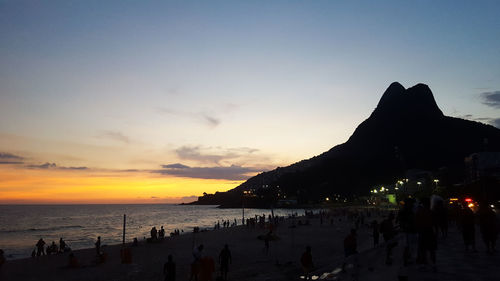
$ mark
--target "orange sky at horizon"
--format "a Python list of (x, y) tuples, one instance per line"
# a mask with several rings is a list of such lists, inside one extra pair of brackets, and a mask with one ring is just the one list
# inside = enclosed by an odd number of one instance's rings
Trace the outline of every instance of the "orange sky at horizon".
[(163, 203), (174, 203), (191, 202), (196, 200), (196, 196), (200, 196), (203, 192), (212, 193), (219, 191), (224, 191), (235, 187), (244, 181), (187, 178), (159, 175), (146, 172), (63, 171), (59, 170), (43, 170), (11, 168), (0, 170), (0, 204), (100, 204)]

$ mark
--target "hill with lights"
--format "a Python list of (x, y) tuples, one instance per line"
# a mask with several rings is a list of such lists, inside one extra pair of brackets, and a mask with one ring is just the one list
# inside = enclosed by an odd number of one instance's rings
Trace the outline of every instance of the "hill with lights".
[[(348, 197), (369, 194), (370, 187), (382, 183), (393, 182), (404, 175), (408, 169), (419, 169), (434, 172), (446, 170), (448, 183), (461, 182), (464, 176), (464, 158), (475, 152), (486, 151), (500, 151), (500, 129), (482, 123), (445, 116), (439, 108), (429, 87), (424, 84), (419, 84), (407, 89), (395, 81), (388, 88), (382, 96), (376, 108), (369, 117), (358, 126), (348, 141), (312, 158), (254, 176), (239, 186), (231, 190), (201, 197), (193, 204), (214, 204), (226, 206), (240, 206), (243, 191), (270, 193), (264, 189), (272, 190), (290, 198), (296, 198), (300, 202), (311, 202), (338, 194)], [(257, 205), (265, 205), (273, 202), (261, 202)]]

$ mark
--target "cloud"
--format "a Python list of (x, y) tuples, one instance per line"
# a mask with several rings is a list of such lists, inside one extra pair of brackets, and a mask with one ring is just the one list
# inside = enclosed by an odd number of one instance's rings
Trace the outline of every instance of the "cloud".
[(193, 160), (202, 163), (212, 163), (219, 164), (223, 161), (248, 156), (253, 153), (258, 151), (258, 149), (250, 148), (246, 147), (236, 148), (229, 148), (193, 146), (183, 146), (175, 150), (178, 157), (184, 160)]
[(181, 201), (183, 202), (187, 202), (185, 201), (189, 202), (196, 201), (198, 198), (198, 196), (192, 195), (191, 196), (187, 196), (181, 197)]
[(0, 152), (0, 159), (3, 160), (22, 160), (25, 158), (9, 153)]
[(213, 116), (208, 115), (207, 113), (203, 113), (202, 116), (208, 124), (209, 125), (213, 127), (215, 127), (219, 125), (221, 121), (215, 117)]
[(52, 163), (46, 162), (46, 163), (38, 165), (33, 165), (35, 164), (29, 165), (28, 165), (25, 167), (32, 169), (49, 169), (68, 170), (86, 170), (89, 168), (87, 167), (82, 166), (80, 167), (70, 167), (58, 166), (54, 163)]
[(162, 165), (162, 168), (169, 169), (183, 169), (188, 168), (190, 167), (179, 163), (174, 163), (176, 164)]
[(238, 166), (239, 165), (233, 165), (226, 167), (221, 166), (207, 167), (191, 167), (178, 163), (174, 164), (162, 165), (162, 169), (152, 171), (164, 175), (171, 175), (181, 177), (193, 178), (210, 179), (240, 180), (245, 180), (249, 178), (251, 173), (255, 173), (261, 171), (254, 168)]
[(122, 142), (128, 144), (130, 143), (130, 138), (126, 136), (120, 132), (116, 131), (106, 130), (105, 131), (101, 131), (98, 136), (98, 137), (103, 138), (107, 138), (115, 141)]
[(494, 118), (496, 119), (492, 119), (488, 122), (492, 125), (500, 129), (500, 118)]
[(20, 160), (24, 160), (24, 158), (20, 156), (16, 155), (10, 153), (0, 152), (0, 165), (4, 165), (23, 164), (24, 162)]
[(483, 102), (482, 103), (488, 106), (495, 108), (500, 108), (500, 91), (494, 91), (492, 92), (484, 92), (480, 94), (480, 95), (483, 100)]
[(465, 114), (467, 115), (456, 116), (459, 118), (475, 121), (481, 122), (484, 123), (489, 124), (500, 129), (500, 118), (481, 117), (475, 117), (474, 115), (470, 114)]
[(11, 164), (22, 164), (25, 162), (17, 161), (0, 161), (0, 165), (3, 164), (8, 164), (6, 165)]
[(165, 114), (182, 117), (197, 121), (209, 126), (210, 127), (217, 127), (221, 122), (221, 120), (215, 116), (215, 115), (205, 111), (199, 112), (188, 112), (180, 111), (169, 108), (168, 108), (161, 107), (157, 108), (158, 112)]

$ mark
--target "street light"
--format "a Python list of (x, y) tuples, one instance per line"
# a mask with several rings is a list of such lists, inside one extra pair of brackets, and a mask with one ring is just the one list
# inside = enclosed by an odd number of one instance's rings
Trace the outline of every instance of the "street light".
[(435, 187), (436, 189), (439, 182), (439, 180), (438, 179), (434, 179), (433, 182), (435, 183)]

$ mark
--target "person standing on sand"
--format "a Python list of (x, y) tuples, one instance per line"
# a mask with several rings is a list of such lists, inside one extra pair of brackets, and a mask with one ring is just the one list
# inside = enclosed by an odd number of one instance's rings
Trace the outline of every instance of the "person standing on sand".
[(45, 255), (45, 251), (44, 247), (46, 243), (44, 241), (42, 238), (40, 238), (36, 245), (37, 249), (37, 253), (36, 255), (38, 256)]
[(203, 248), (204, 248), (203, 244), (200, 244), (198, 247), (193, 250), (193, 257), (194, 259), (191, 265), (191, 275), (189, 280), (198, 280), (198, 276), (200, 272), (201, 268), (201, 259), (203, 255)]
[(1, 268), (3, 264), (4, 264), (6, 260), (4, 256), (4, 252), (1, 248), (0, 251), (0, 268)]
[(311, 247), (307, 245), (306, 250), (302, 255), (301, 258), (301, 263), (304, 273), (306, 281), (310, 279), (309, 273), (313, 270), (313, 264), (311, 251)]
[(476, 252), (475, 243), (475, 220), (473, 211), (467, 206), (465, 206), (463, 210), (461, 212), (461, 219), (460, 221), (462, 230), (462, 234), (465, 246), (465, 250), (469, 252), (469, 246), (471, 246), (473, 252)]
[(436, 256), (437, 242), (436, 235), (433, 228), (433, 217), (432, 213), (430, 209), (430, 198), (423, 198), (420, 200), (422, 204), (417, 211), (415, 219), (418, 236), (418, 252), (417, 263), (423, 264), (427, 264), (427, 252), (429, 252), (434, 272), (436, 269)]
[(392, 262), (392, 252), (393, 248), (397, 245), (397, 241), (395, 241), (396, 232), (393, 223), (394, 218), (394, 214), (391, 212), (388, 217), (388, 218), (381, 222), (381, 224), (380, 229), (383, 235), (385, 243), (387, 244), (386, 249), (386, 264), (391, 266)]
[(344, 239), (344, 248), (345, 258), (344, 262), (342, 266), (342, 271), (345, 272), (345, 267), (347, 263), (347, 259), (352, 256), (356, 254), (357, 254), (357, 240), (356, 231), (355, 229), (351, 229), (351, 231), (349, 235)]
[(405, 266), (410, 264), (412, 256), (416, 254), (415, 245), (416, 247), (416, 230), (415, 221), (414, 206), (415, 200), (412, 198), (405, 198), (403, 207), (399, 211), (397, 217), (397, 222), (399, 222), (400, 228), (405, 235), (406, 241), (403, 256)]
[(228, 267), (231, 262), (232, 264), (232, 258), (231, 253), (229, 249), (227, 244), (226, 243), (224, 247), (221, 251), (219, 255), (219, 260), (221, 273), (221, 277), (225, 280), (227, 281)]
[(378, 220), (374, 220), (371, 225), (373, 230), (373, 235), (374, 247), (378, 246), (379, 244), (379, 238), (380, 234), (379, 229), (380, 227), (377, 221)]
[(61, 237), (59, 241), (59, 252), (61, 253), (65, 252), (66, 248), (66, 244), (62, 237)]
[(269, 243), (272, 238), (272, 230), (270, 230), (264, 237), (264, 247), (265, 245), (264, 250), (266, 255), (268, 254), (269, 250), (269, 245), (270, 247)]
[(199, 274), (200, 281), (212, 281), (212, 275), (215, 271), (215, 264), (213, 258), (209, 256), (204, 256), (206, 257), (201, 258), (200, 262), (201, 264), (201, 268)]
[(489, 206), (486, 202), (481, 202), (478, 212), (479, 216), (479, 221), (480, 231), (482, 235), (485, 244), (487, 248), (487, 253), (492, 253), (496, 251), (495, 247), (498, 234), (498, 222), (495, 214), (493, 210)]
[(165, 281), (175, 281), (176, 279), (176, 265), (174, 261), (173, 263), (173, 258), (171, 254), (170, 256), (169, 254), (167, 263), (165, 263), (163, 268), (163, 272), (165, 276)]
[(99, 257), (101, 250), (101, 238), (99, 235), (96, 242), (95, 243), (96, 253)]

